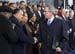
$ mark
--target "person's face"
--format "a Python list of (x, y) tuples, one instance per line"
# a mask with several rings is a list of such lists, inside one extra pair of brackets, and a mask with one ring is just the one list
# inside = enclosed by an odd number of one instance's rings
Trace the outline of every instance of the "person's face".
[(38, 7), (38, 10), (41, 10), (41, 7)]
[(22, 19), (23, 22), (26, 23), (28, 22), (28, 15), (26, 13)]
[(23, 16), (23, 12), (24, 11), (20, 10), (17, 15), (19, 17), (17, 17), (19, 21), (21, 21)]
[(32, 18), (30, 20), (33, 22), (37, 21), (36, 20), (36, 15), (34, 14)]
[(74, 15), (74, 11), (71, 11), (70, 13), (70, 17), (73, 17)]
[(62, 11), (62, 15), (65, 15), (66, 13), (65, 9), (60, 10)]
[(33, 16), (33, 20), (35, 23), (36, 19), (36, 16)]
[(37, 10), (37, 6), (35, 4), (34, 9)]
[(38, 4), (41, 6), (42, 6), (42, 3)]
[(68, 17), (69, 17), (69, 12), (66, 12), (65, 16)]
[(49, 10), (49, 8), (45, 8), (44, 11), (45, 18), (48, 18), (46, 19), (51, 18), (52, 14)]
[(27, 24), (28, 21), (28, 16), (24, 16), (24, 19)]
[(13, 10), (17, 8), (17, 5), (15, 4), (12, 5)]
[(46, 6), (46, 3), (44, 1), (43, 6)]
[(1, 7), (3, 5), (1, 1), (0, 4)]
[(23, 8), (25, 8), (25, 3), (23, 2), (19, 5)]

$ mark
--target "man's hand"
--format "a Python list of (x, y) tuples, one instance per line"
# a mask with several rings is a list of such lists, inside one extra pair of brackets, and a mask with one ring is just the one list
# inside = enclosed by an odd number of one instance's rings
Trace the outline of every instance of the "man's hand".
[(56, 52), (61, 52), (61, 48), (59, 47), (57, 47), (56, 50)]
[(43, 43), (38, 43), (38, 47), (41, 48), (42, 44)]
[(34, 38), (33, 36), (34, 40), (35, 45), (38, 41), (39, 40), (35, 37)]
[(13, 31), (16, 25), (13, 23), (12, 24), (12, 25)]

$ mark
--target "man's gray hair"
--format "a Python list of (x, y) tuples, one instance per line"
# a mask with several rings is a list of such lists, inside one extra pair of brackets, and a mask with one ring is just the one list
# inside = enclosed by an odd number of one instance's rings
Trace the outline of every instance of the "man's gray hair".
[(50, 12), (55, 15), (56, 15), (58, 11), (54, 6), (50, 5), (51, 6), (46, 6), (49, 8), (49, 12)]
[(69, 13), (70, 13), (75, 11), (71, 9), (70, 8)]

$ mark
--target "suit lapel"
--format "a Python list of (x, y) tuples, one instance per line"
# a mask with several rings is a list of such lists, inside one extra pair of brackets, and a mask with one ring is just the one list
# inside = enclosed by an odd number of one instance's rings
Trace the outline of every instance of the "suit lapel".
[(74, 31), (75, 23), (75, 19), (73, 17), (72, 22), (73, 29)]
[[(56, 23), (56, 18), (55, 17), (51, 24), (49, 26), (47, 25), (48, 27), (52, 27), (52, 25), (54, 25)], [(46, 24), (48, 24), (46, 23)]]

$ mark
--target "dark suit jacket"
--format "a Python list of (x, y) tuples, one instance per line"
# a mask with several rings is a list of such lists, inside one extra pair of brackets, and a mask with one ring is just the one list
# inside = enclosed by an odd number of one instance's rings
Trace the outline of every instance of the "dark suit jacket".
[(18, 41), (16, 46), (15, 47), (15, 53), (13, 54), (26, 54), (25, 50), (26, 52), (25, 48), (26, 49), (25, 43), (26, 44), (34, 44), (34, 41), (32, 37), (26, 36), (21, 25), (17, 19), (13, 16), (9, 19), (13, 22), (11, 23), (14, 23), (16, 25), (14, 30), (15, 30), (16, 33), (18, 37)]
[(72, 32), (69, 33), (69, 44), (70, 42), (69, 46), (70, 44), (70, 49), (75, 49), (75, 18), (73, 17), (72, 19), (68, 19), (68, 20), (69, 29), (72, 29)]
[(17, 42), (18, 38), (14, 30), (13, 30), (11, 22), (5, 17), (4, 16), (0, 14), (0, 54), (12, 54), (12, 51), (11, 46)]
[(27, 5), (26, 10), (26, 11), (28, 15), (28, 19), (32, 18), (33, 14), (29, 7)]
[(40, 10), (41, 17), (38, 12), (38, 11), (33, 12), (36, 14), (37, 20), (39, 20), (42, 16), (42, 14)]
[(35, 13), (35, 14), (37, 18), (37, 22), (41, 22), (44, 18), (44, 15), (42, 10), (40, 11), (41, 15), (42, 16), (39, 15), (38, 10), (33, 12)]
[(56, 47), (61, 47), (63, 50), (64, 44), (66, 46), (67, 43), (66, 43), (68, 39), (68, 36), (65, 36), (68, 34), (64, 32), (67, 31), (63, 29), (65, 28), (63, 25), (63, 21), (59, 19), (55, 18), (49, 27), (47, 24), (47, 21), (44, 21), (40, 23), (40, 40), (42, 43), (42, 53), (45, 54), (51, 53), (51, 54), (55, 52), (53, 52)]

